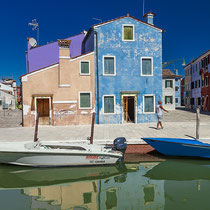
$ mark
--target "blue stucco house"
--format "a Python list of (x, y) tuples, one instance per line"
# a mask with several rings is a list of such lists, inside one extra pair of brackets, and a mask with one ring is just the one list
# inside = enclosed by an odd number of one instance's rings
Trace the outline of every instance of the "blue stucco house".
[(95, 51), (95, 101), (96, 123), (101, 124), (140, 123), (157, 121), (156, 120), (155, 108), (159, 99), (160, 101), (162, 97), (162, 34), (164, 30), (153, 25), (154, 13), (150, 12), (144, 16), (146, 20), (145, 22), (128, 15), (95, 25), (90, 28), (83, 41), (83, 52), (86, 53), (91, 51)]

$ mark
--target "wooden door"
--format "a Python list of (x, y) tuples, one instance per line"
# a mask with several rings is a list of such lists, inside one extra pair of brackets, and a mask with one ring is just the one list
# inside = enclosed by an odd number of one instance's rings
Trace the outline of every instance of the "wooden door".
[(49, 112), (50, 114), (49, 105), (49, 98), (45, 98), (41, 99), (37, 99), (37, 111), (39, 114), (39, 124), (42, 125), (49, 125), (50, 119)]

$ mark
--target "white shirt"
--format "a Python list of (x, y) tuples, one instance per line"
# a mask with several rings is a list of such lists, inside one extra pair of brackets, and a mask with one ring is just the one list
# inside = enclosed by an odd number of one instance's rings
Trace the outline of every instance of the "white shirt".
[(156, 109), (157, 115), (163, 115), (162, 110), (160, 107), (160, 105), (157, 105)]

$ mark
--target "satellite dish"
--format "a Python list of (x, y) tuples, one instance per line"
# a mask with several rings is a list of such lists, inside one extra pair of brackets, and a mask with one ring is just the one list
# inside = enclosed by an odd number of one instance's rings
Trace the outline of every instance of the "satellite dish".
[(29, 45), (30, 43), (31, 47), (36, 47), (37, 46), (37, 42), (34, 38), (30, 38), (29, 41)]

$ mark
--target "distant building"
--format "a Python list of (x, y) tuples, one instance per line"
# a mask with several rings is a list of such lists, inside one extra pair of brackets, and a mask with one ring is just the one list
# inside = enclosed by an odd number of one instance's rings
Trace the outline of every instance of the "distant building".
[(201, 92), (202, 100), (202, 105), (203, 111), (210, 111), (210, 50), (207, 51), (207, 52), (203, 54), (201, 61), (201, 68), (202, 86)]
[[(180, 82), (181, 76), (173, 73), (173, 72), (168, 69), (163, 69), (162, 72), (162, 78), (163, 76), (162, 84), (162, 88), (163, 92), (162, 96), (163, 106), (168, 110), (175, 110), (176, 104), (179, 104), (176, 106), (180, 106), (180, 99), (181, 101), (180, 92)], [(175, 93), (178, 92), (180, 93)], [(177, 82), (176, 80), (177, 78)]]
[(186, 100), (185, 107), (187, 108), (191, 108), (196, 109), (197, 107), (201, 107), (205, 111), (210, 111), (210, 104), (209, 100), (210, 90), (210, 83), (209, 79), (210, 73), (210, 49), (203, 54), (193, 60), (184, 67), (185, 71), (185, 78), (186, 97), (185, 102)]
[(0, 81), (0, 110), (9, 109), (16, 109), (17, 92), (16, 88), (16, 81), (10, 78), (5, 78), (1, 80)]
[(17, 87), (17, 106), (22, 104), (22, 94), (21, 87), (19, 84)]
[(185, 108), (191, 109), (192, 108), (192, 104), (193, 104), (191, 97), (192, 99), (192, 92), (191, 88), (192, 80), (192, 70), (191, 65), (187, 65), (184, 67), (185, 71)]
[(186, 95), (185, 88), (185, 78), (181, 79), (181, 106), (185, 106), (185, 99)]

